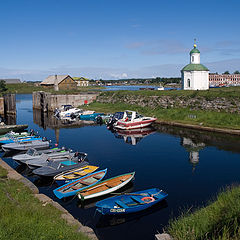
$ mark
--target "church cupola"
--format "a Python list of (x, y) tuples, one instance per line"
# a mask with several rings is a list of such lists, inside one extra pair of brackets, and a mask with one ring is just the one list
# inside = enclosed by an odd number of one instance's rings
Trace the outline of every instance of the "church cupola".
[(197, 48), (196, 42), (195, 44), (194, 42), (194, 47), (190, 52), (190, 64), (200, 64), (200, 52)]

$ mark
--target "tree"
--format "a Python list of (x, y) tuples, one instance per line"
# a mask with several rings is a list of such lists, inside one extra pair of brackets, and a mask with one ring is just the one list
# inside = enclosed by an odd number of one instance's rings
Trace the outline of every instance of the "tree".
[(230, 74), (229, 71), (226, 71), (222, 74)]
[(4, 92), (8, 90), (7, 89), (6, 84), (4, 80), (0, 80), (0, 92)]
[(235, 71), (234, 74), (240, 74), (240, 72), (239, 71)]

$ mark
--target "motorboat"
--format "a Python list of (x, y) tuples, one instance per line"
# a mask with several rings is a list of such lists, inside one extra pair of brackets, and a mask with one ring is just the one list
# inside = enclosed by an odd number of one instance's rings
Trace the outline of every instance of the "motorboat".
[(45, 154), (41, 154), (43, 155), (39, 157), (39, 158), (26, 161), (27, 166), (31, 169), (39, 168), (40, 167), (47, 166), (49, 163), (54, 162), (58, 162), (71, 159), (73, 158), (75, 153), (71, 152), (64, 152), (61, 154), (57, 153), (55, 156), (55, 154), (51, 154), (53, 155), (51, 156)]
[(168, 195), (168, 194), (157, 188), (151, 188), (153, 189), (142, 190), (144, 191), (139, 191), (131, 193), (123, 194), (105, 199), (96, 203), (97, 211), (104, 215), (108, 215), (123, 214), (133, 213), (141, 211), (151, 207), (156, 204), (165, 199)]
[(134, 178), (135, 172), (130, 172), (132, 173), (123, 174), (100, 182), (91, 187), (88, 187), (78, 192), (78, 198), (82, 201), (93, 198), (103, 196), (116, 191), (120, 189), (127, 184)]
[(107, 173), (107, 169), (105, 169), (100, 171), (99, 171), (77, 179), (66, 184), (58, 188), (53, 190), (53, 193), (60, 199), (71, 196), (75, 195), (80, 191), (84, 190), (85, 188), (90, 187), (96, 184), (102, 180), (106, 174)]
[(107, 120), (106, 125), (108, 129), (112, 129), (114, 125), (117, 121), (122, 119), (124, 115), (124, 112), (115, 112), (110, 118), (109, 116), (108, 122)]
[(81, 112), (82, 110), (78, 108), (76, 108), (71, 105), (62, 105), (59, 109), (55, 109), (55, 116), (61, 118), (67, 117), (71, 117), (71, 114), (77, 114)]
[(149, 126), (158, 119), (151, 117), (147, 117), (143, 116), (138, 113), (134, 111), (126, 110), (124, 113), (123, 118), (119, 120), (113, 124), (114, 128), (126, 130), (132, 129), (141, 128)]
[(163, 86), (161, 85), (156, 89), (160, 91), (161, 91), (165, 90)]
[(87, 153), (77, 152), (73, 158), (60, 161), (53, 161), (49, 162), (46, 166), (41, 167), (34, 170), (33, 171), (34, 174), (45, 177), (53, 177), (61, 173), (77, 168), (83, 167), (88, 165), (90, 164), (86, 161), (85, 160), (87, 156)]
[(26, 161), (37, 159), (39, 159), (41, 156), (46, 155), (50, 157), (54, 156), (58, 156), (67, 154), (71, 152), (72, 152), (72, 150), (68, 150), (63, 147), (64, 148), (57, 148), (57, 147), (55, 148), (46, 149), (42, 150), (38, 150), (33, 148), (29, 148), (26, 153), (22, 154), (18, 154), (14, 156), (13, 157), (12, 159), (18, 162), (22, 163), (26, 163)]
[(6, 144), (2, 145), (2, 150), (6, 152), (9, 151), (26, 151), (30, 148), (40, 149), (44, 149), (49, 148), (49, 141), (42, 139), (43, 140), (38, 140), (23, 142), (18, 142)]
[(20, 137), (10, 137), (7, 139), (0, 139), (0, 145), (3, 144), (13, 143), (18, 142), (24, 142), (38, 140), (42, 140), (42, 138), (41, 137), (31, 136), (24, 136)]

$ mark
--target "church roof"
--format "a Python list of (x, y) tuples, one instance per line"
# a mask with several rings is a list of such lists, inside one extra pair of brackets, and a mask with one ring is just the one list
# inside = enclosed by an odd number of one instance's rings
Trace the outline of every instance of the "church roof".
[(190, 55), (194, 53), (200, 53), (200, 51), (195, 47), (190, 51)]
[(185, 66), (181, 71), (209, 71), (209, 69), (203, 65), (201, 64), (189, 64)]

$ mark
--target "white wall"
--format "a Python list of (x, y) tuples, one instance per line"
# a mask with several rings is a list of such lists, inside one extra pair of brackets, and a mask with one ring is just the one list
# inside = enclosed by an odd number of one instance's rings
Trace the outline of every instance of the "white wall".
[[(187, 90), (205, 90), (209, 89), (209, 72), (207, 71), (184, 71), (182, 74), (182, 89)], [(190, 87), (188, 87), (188, 79), (190, 79)]]

